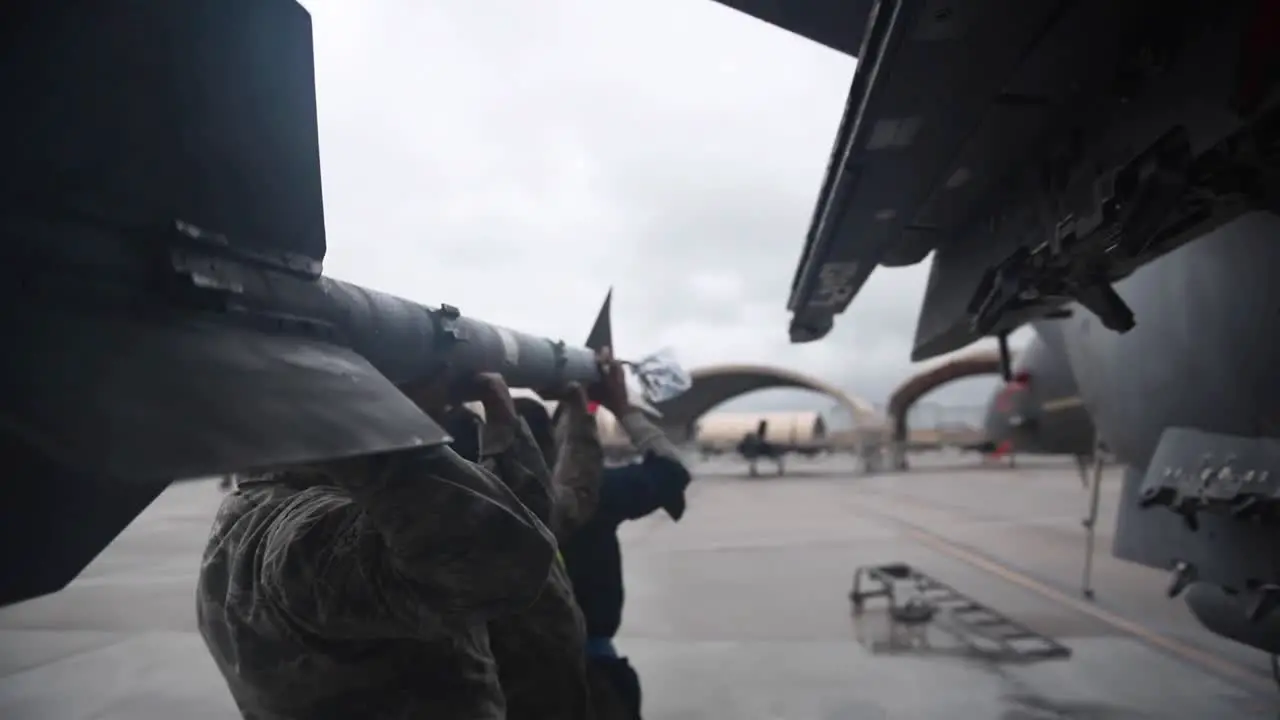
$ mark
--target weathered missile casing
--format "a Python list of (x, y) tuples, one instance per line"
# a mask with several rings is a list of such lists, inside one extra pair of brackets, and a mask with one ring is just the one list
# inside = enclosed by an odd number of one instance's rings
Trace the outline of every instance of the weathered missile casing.
[(296, 288), (301, 296), (319, 293), (319, 298), (300, 297), (304, 311), (328, 324), (324, 331), (342, 344), (350, 346), (396, 384), (419, 380), (442, 369), (447, 362), (447, 371), (454, 376), (486, 372), (500, 372), (512, 388), (549, 389), (570, 381), (586, 383), (598, 380), (598, 369), (593, 350), (491, 324), (465, 315), (460, 309), (446, 304), (433, 309), (402, 298), (325, 277), (316, 286)]
[[(435, 309), (347, 284), (321, 279), (293, 287), (329, 304), (317, 308), (342, 324), (335, 325), (289, 313), (285, 329), (262, 329), (279, 318), (245, 311), (132, 313), (121, 307), (92, 309), (59, 302), (3, 312), (13, 343), (0, 364), (0, 394), (9, 399), (0, 413), (2, 426), (77, 470), (133, 481), (157, 481), (285, 465), (447, 442), (448, 436), (395, 387), (444, 372), (459, 378), (486, 371), (502, 373), (512, 387), (549, 388), (571, 381), (590, 383), (598, 374), (593, 352), (466, 318), (453, 308)], [(288, 311), (285, 292), (274, 297)]]

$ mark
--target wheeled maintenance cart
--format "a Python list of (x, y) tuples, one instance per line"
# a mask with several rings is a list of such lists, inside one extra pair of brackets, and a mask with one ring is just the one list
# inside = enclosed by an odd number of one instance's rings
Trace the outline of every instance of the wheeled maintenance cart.
[[(868, 600), (884, 597), (887, 601), (888, 641), (874, 643), (873, 651), (895, 650), (906, 651), (927, 647), (933, 649), (931, 644), (921, 639), (925, 627), (938, 627), (959, 642), (966, 655), (982, 657), (1001, 662), (1030, 662), (1071, 657), (1070, 648), (1015, 621), (1005, 615), (970, 598), (949, 585), (903, 563), (859, 567), (855, 572), (850, 596), (855, 618), (865, 613)], [(902, 628), (915, 628), (914, 632), (903, 634)]]

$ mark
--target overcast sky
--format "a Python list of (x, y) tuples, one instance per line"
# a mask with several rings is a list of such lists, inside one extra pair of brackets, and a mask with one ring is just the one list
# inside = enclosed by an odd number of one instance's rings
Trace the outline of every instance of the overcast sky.
[[(303, 0), (313, 16), (330, 275), (430, 304), (448, 302), (484, 320), (571, 340), (583, 340), (606, 290), (615, 286), (614, 324), (619, 353), (633, 357), (670, 346), (687, 367), (727, 362), (772, 364), (808, 373), (879, 403), (912, 371), (908, 358), (928, 266), (877, 271), (825, 342), (790, 345), (785, 301), (856, 63), (844, 56), (707, 0), (378, 0)], [(830, 405), (820, 398), (782, 391), (746, 397), (734, 406), (797, 409)], [(956, 383), (928, 400), (970, 406), (987, 400), (992, 379)]]

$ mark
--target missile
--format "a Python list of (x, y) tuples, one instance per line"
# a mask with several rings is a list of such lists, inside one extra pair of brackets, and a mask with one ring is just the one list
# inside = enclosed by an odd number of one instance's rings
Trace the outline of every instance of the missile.
[[(169, 231), (139, 243), (134, 235), (104, 262), (91, 264), (72, 243), (28, 244), (39, 233), (18, 233), (9, 248), (43, 253), (42, 269), (0, 289), (23, 294), (0, 304), (0, 317), (11, 339), (0, 370), (0, 393), (10, 399), (0, 416), (4, 427), (60, 463), (95, 476), (153, 482), (291, 465), (448, 442), (448, 435), (397, 388), (444, 374), (457, 380), (482, 372), (500, 372), (511, 387), (546, 390), (571, 382), (589, 384), (599, 379), (594, 351), (612, 343), (610, 292), (584, 347), (488, 323), (449, 305), (434, 307), (317, 274), (258, 253), (247, 253), (228, 240), (181, 222)], [(669, 355), (654, 355), (632, 365), (650, 403), (659, 403), (688, 388), (690, 380)]]

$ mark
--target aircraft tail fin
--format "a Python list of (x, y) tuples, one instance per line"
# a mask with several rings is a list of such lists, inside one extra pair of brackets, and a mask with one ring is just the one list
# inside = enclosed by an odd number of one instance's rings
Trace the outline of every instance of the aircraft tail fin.
[[(610, 287), (599, 310), (595, 321), (587, 337), (585, 345), (588, 349), (598, 351), (606, 347), (613, 348), (611, 313), (612, 287)], [(599, 409), (599, 402), (591, 401), (589, 405), (589, 411), (593, 414)]]
[(613, 341), (611, 315), (612, 286), (608, 291), (586, 340), (585, 345), (588, 349), (598, 351), (605, 347), (613, 348)]

